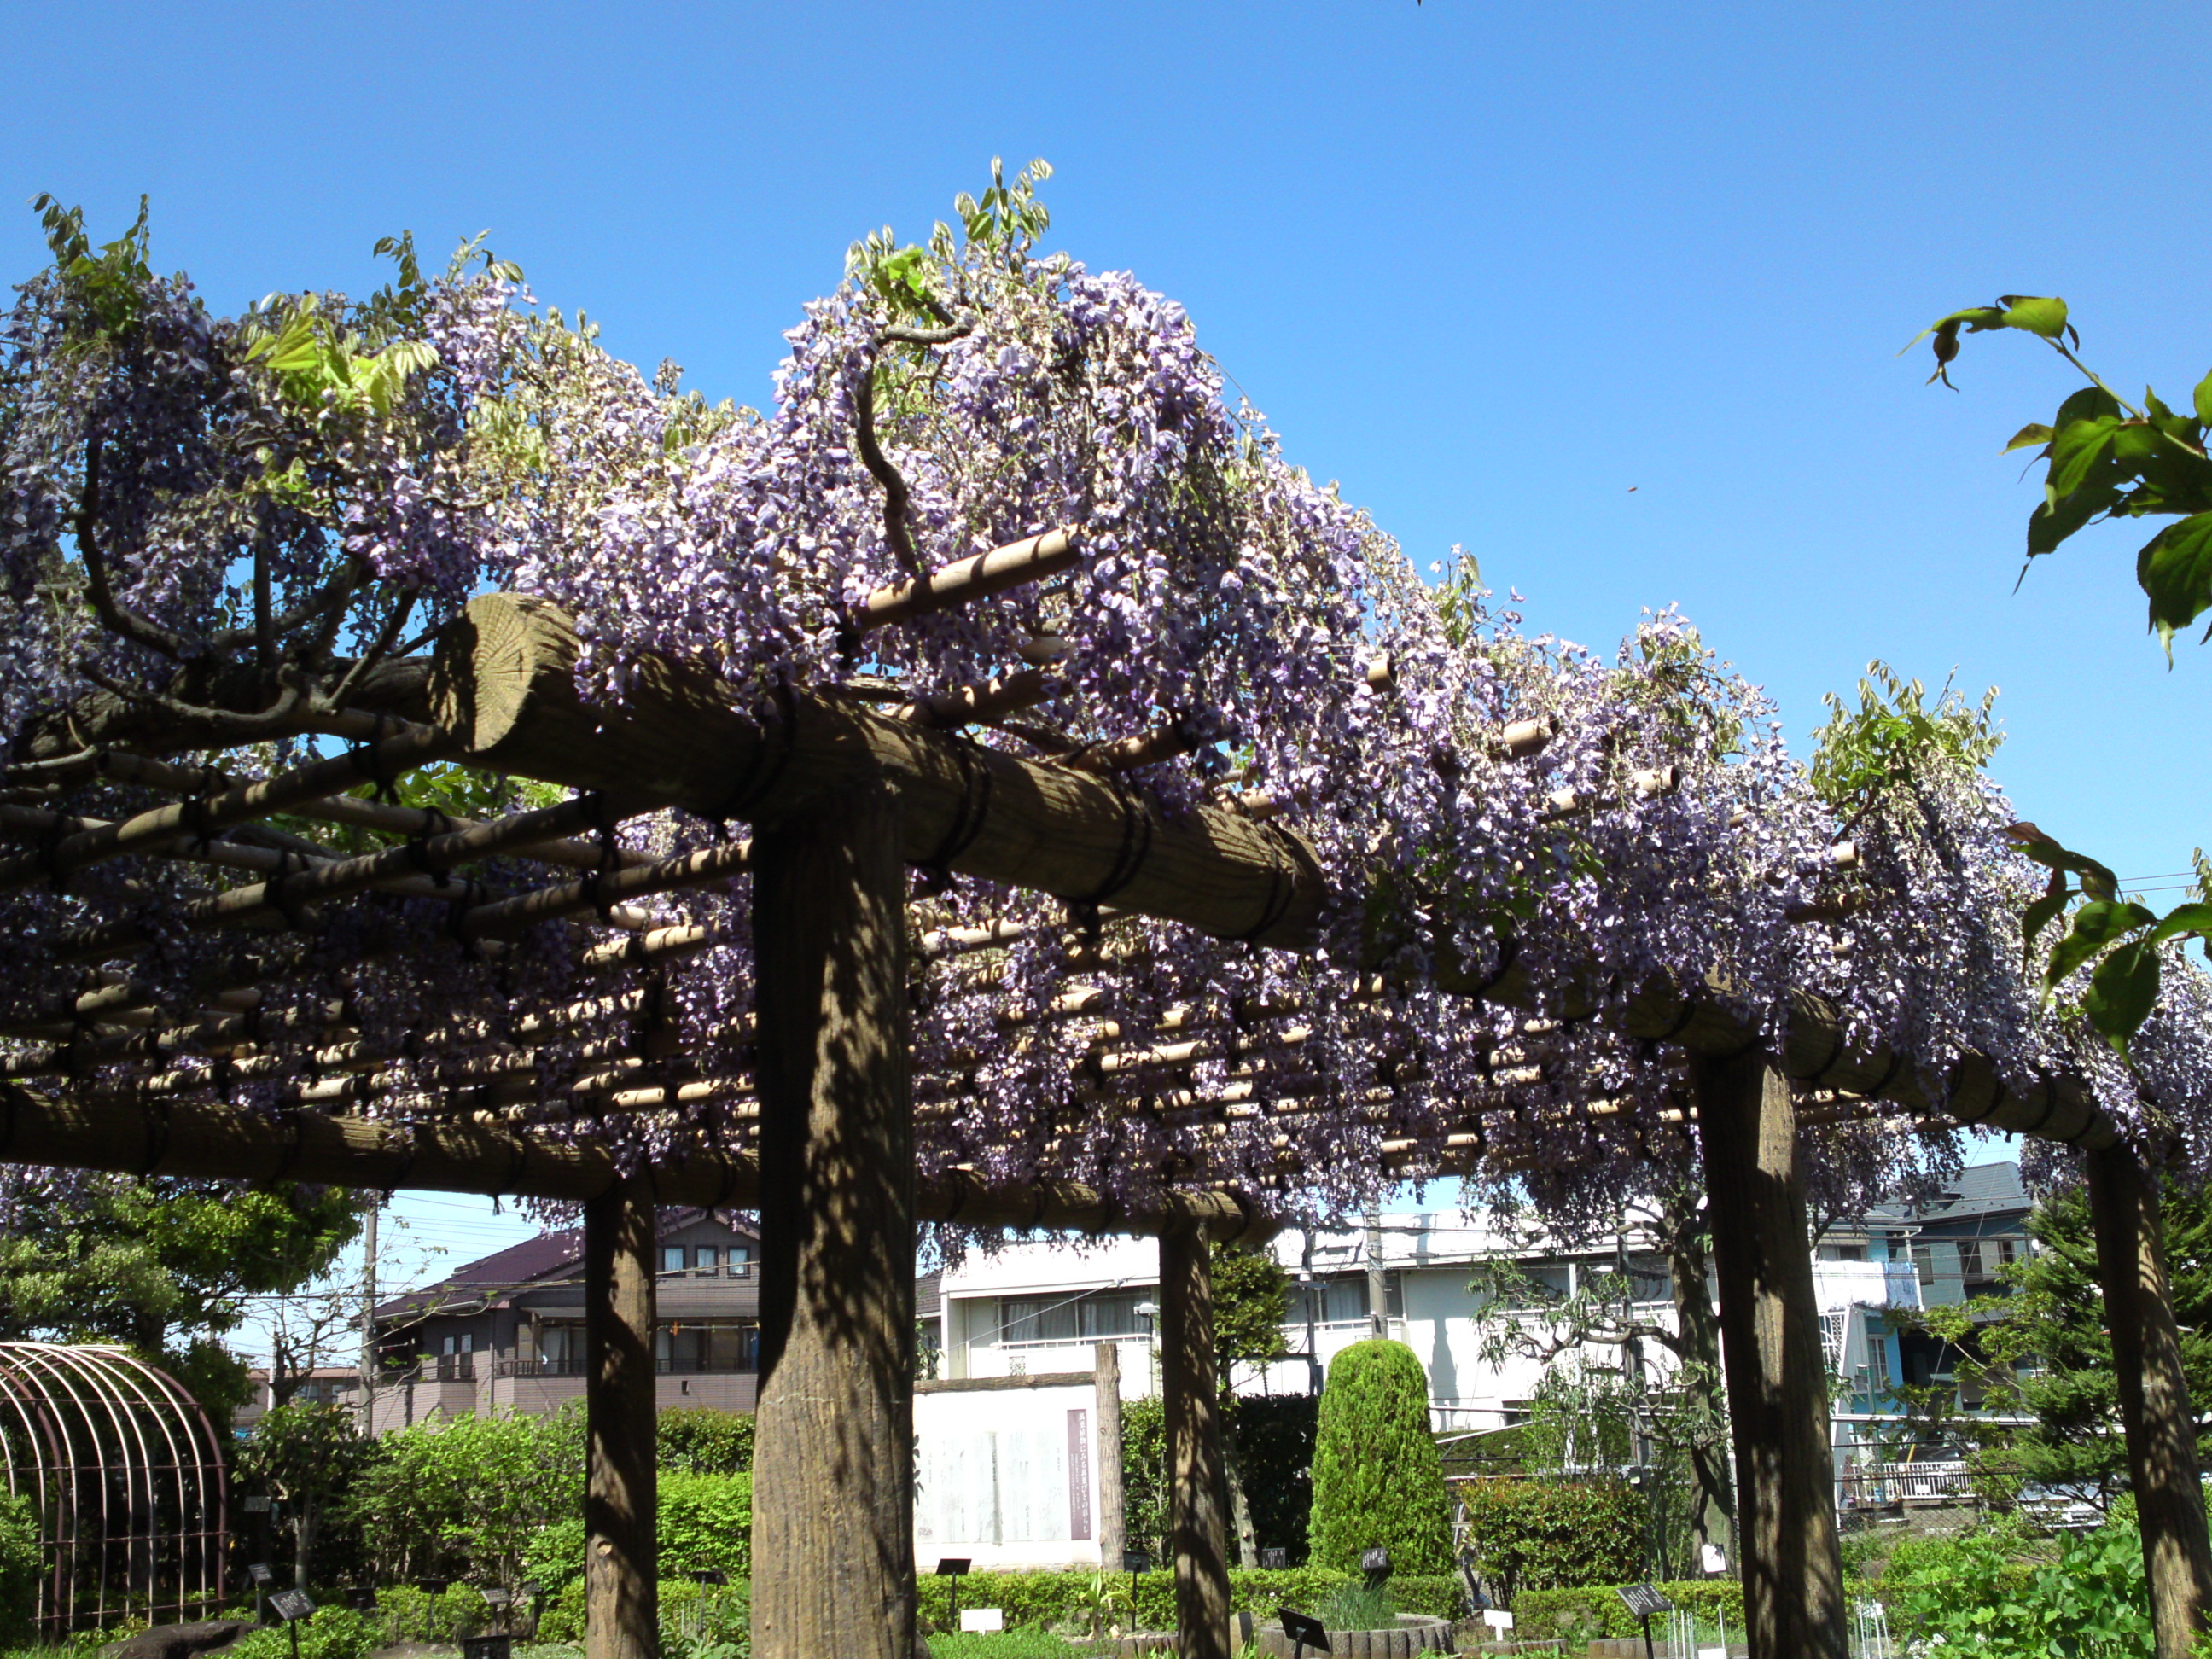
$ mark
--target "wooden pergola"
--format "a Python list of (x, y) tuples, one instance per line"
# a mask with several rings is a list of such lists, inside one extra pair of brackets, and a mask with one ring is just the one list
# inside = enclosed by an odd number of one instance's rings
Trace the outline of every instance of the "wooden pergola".
[[(426, 657), (381, 662), (316, 729), (356, 746), (266, 778), (235, 783), (173, 758), (199, 745), (119, 699), (85, 707), (30, 757), (46, 789), (103, 776), (169, 799), (112, 822), (61, 816), (22, 790), (0, 797), (0, 887), (64, 882), (120, 860), (163, 860), (232, 872), (161, 915), (88, 925), (46, 942), (86, 972), (81, 989), (6, 1032), (26, 1046), (0, 1073), (0, 1159), (94, 1170), (524, 1194), (582, 1205), (587, 1273), (590, 1659), (648, 1659), (655, 1646), (652, 1214), (657, 1203), (757, 1206), (763, 1218), (763, 1324), (754, 1543), (754, 1646), (765, 1659), (913, 1651), (911, 1403), (915, 1226), (921, 1220), (1158, 1236), (1180, 1647), (1187, 1659), (1228, 1659), (1226, 1548), (1206, 1241), (1268, 1235), (1267, 1199), (1183, 1169), (1143, 1207), (1070, 1180), (994, 1181), (960, 1169), (917, 1182), (908, 997), (915, 957), (987, 956), (1021, 932), (1011, 923), (918, 933), (908, 922), (908, 866), (950, 872), (1079, 904), (1087, 918), (1148, 917), (1287, 952), (1315, 949), (1334, 895), (1309, 848), (1256, 802), (1165, 811), (1118, 775), (1176, 750), (1176, 732), (1142, 733), (1072, 758), (1032, 758), (961, 735), (1038, 701), (1044, 676), (1017, 674), (943, 698), (887, 702), (846, 687), (784, 694), (764, 710), (700, 665), (648, 659), (607, 702), (578, 696), (574, 629), (551, 605), (502, 594), (475, 600)], [(1682, 1045), (1713, 1210), (1753, 1652), (1843, 1656), (1844, 1624), (1821, 1355), (1797, 1152), (1800, 1127), (1896, 1109), (2069, 1141), (2087, 1154), (2127, 1433), (2164, 1653), (2212, 1608), (2212, 1561), (2150, 1179), (2077, 1079), (2051, 1075), (2021, 1091), (1969, 1060), (1938, 1091), (1905, 1054), (1853, 1047), (1836, 1012), (1806, 996), (1771, 1047), (1723, 996), (1655, 980), (1610, 1018), (1631, 1037)], [(466, 1074), (428, 1098), (342, 1006), (272, 997), (270, 982), (361, 896), (390, 893), (443, 905), (450, 933), (494, 958), (560, 941), (583, 974), (674, 963), (714, 944), (713, 930), (656, 913), (655, 897), (744, 872), (752, 880), (757, 1012), (741, 1060), (684, 1076), (649, 1062), (659, 1029), (649, 994), (623, 991), (518, 1021), (486, 1049), (482, 1030), (413, 1032), (419, 1048), (466, 1038)], [(1304, 1109), (1297, 1076), (1257, 1065), (1204, 1088), (1182, 1080), (1229, 1020), (1199, 1010), (1102, 1042), (1098, 1066), (1156, 1077), (1155, 1101), (1197, 1115)], [(852, 611), (855, 635), (1054, 574), (1073, 561), (1073, 537), (1054, 532), (878, 592)], [(469, 823), (348, 793), (443, 761), (577, 791), (559, 805)], [(1402, 1180), (1468, 1170), (1493, 1151), (1479, 1099), (1454, 1130), (1382, 1143), (1382, 1173)], [(242, 941), (234, 963), (180, 1002), (131, 965), (177, 934), (228, 932)], [(614, 825), (669, 808), (752, 826), (752, 836), (658, 860), (617, 847)], [(708, 1102), (721, 1113), (714, 1142), (641, 1162), (574, 1129), (671, 1121)], [(1534, 989), (1511, 963), (1493, 975), (1440, 975), (1447, 991), (1534, 1012)], [(365, 831), (374, 850), (339, 857), (270, 822), (304, 817)], [(1081, 1013), (1100, 948), (1075, 955), (1056, 1012)], [(1237, 1024), (1296, 1020), (1296, 1006), (1230, 1010)], [(924, 1110), (958, 1110), (957, 1080), (939, 1079)], [(255, 1104), (210, 1098), (247, 1084)]]

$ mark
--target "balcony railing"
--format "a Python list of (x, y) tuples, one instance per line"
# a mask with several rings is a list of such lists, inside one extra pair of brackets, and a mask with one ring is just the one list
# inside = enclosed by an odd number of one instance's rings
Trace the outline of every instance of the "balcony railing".
[(493, 1375), (496, 1377), (539, 1377), (581, 1376), (586, 1374), (586, 1365), (581, 1358), (503, 1358), (495, 1362)]
[(757, 1356), (750, 1354), (732, 1358), (656, 1358), (655, 1370), (657, 1375), (703, 1375), (752, 1373), (758, 1370)]
[(1842, 1508), (1953, 1504), (1972, 1495), (1970, 1467), (1962, 1460), (1920, 1462), (1870, 1464), (1850, 1470), (1836, 1480), (1837, 1502)]

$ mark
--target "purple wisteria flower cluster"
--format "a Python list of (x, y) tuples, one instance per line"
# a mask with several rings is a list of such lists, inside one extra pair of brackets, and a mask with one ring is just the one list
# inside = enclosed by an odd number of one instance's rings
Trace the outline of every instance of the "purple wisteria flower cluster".
[[(1833, 1005), (1854, 1040), (1909, 1054), (1935, 1098), (1969, 1054), (2016, 1084), (2067, 1069), (2130, 1132), (2208, 1158), (2206, 980), (2181, 964), (2124, 1063), (2024, 973), (2018, 917), (2039, 873), (2004, 838), (2012, 811), (1975, 766), (1933, 764), (1845, 818), (1786, 750), (1777, 711), (1673, 612), (1648, 617), (1610, 656), (1525, 633), (1461, 562), (1427, 582), (1369, 519), (1290, 463), (1257, 411), (1231, 401), (1185, 313), (1127, 274), (946, 245), (913, 278), (939, 328), (863, 270), (805, 311), (765, 412), (714, 404), (619, 361), (500, 266), (418, 275), (365, 303), (324, 295), (213, 319), (184, 282), (126, 270), (96, 291), (64, 270), (25, 286), (0, 337), (0, 742), (15, 802), (72, 816), (117, 818), (161, 799), (111, 778), (37, 769), (88, 696), (173, 710), (326, 684), (491, 587), (543, 595), (576, 618), (585, 695), (615, 699), (648, 653), (710, 663), (742, 707), (866, 674), (918, 699), (1016, 669), (1048, 642), (1059, 686), (1044, 706), (976, 739), (1036, 757), (1175, 726), (1192, 748), (1127, 776), (1171, 812), (1264, 796), (1325, 870), (1335, 897), (1313, 951), (1275, 951), (963, 878), (917, 896), (915, 1037), (922, 1169), (1083, 1180), (1134, 1200), (1170, 1184), (1222, 1183), (1269, 1195), (1286, 1213), (1340, 1214), (1407, 1171), (1474, 1158), (1571, 1224), (1686, 1153), (1684, 1055), (1623, 1031), (1620, 1015), (1655, 980), (1716, 997), (1772, 1036), (1806, 994)], [(653, 967), (598, 969), (558, 923), (494, 956), (453, 939), (442, 899), (358, 901), (302, 940), (180, 930), (167, 918), (222, 872), (156, 861), (0, 894), (0, 963), (17, 1021), (83, 989), (88, 963), (179, 1007), (257, 968), (265, 1018), (337, 1007), (385, 1077), (366, 1110), (416, 1112), (526, 1057), (544, 1133), (595, 1139), (635, 1162), (729, 1144), (748, 1130), (753, 972), (745, 878), (655, 901), (664, 923), (704, 929), (702, 947)], [(854, 641), (852, 606), (906, 575), (1055, 527), (1073, 532), (1080, 561), (1066, 574)], [(1857, 1191), (1945, 1170), (1960, 1147), (1942, 1127), (1875, 1116), (1821, 1132), (1824, 1180)], [(219, 1061), (177, 1054), (165, 1088), (278, 1107), (322, 1083), (311, 1046)], [(678, 1109), (578, 1113), (569, 1085), (620, 1054), (631, 1086), (720, 1080)], [(41, 1041), (10, 1044), (10, 1072), (128, 1089), (138, 1062)], [(313, 724), (181, 746), (240, 776), (283, 766)], [(659, 854), (712, 845), (725, 828), (665, 813), (623, 826), (620, 845)], [(129, 938), (105, 956), (57, 945), (128, 924)], [(951, 944), (985, 923), (1007, 930), (984, 949)], [(872, 445), (904, 491), (890, 512)]]

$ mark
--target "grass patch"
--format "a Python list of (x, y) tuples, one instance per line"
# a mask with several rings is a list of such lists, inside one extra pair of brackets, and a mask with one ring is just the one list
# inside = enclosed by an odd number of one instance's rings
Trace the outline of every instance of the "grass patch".
[(1093, 1647), (1073, 1643), (1050, 1632), (1036, 1627), (1020, 1627), (1000, 1632), (940, 1632), (927, 1637), (933, 1659), (1086, 1659), (1098, 1650)]

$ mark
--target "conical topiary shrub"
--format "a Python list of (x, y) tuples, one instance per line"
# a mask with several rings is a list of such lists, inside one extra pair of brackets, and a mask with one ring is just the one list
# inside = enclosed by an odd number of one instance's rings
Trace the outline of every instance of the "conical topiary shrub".
[(1401, 1342), (1372, 1339), (1347, 1346), (1332, 1360), (1320, 1404), (1313, 1462), (1310, 1548), (1312, 1565), (1357, 1572), (1364, 1550), (1380, 1545), (1389, 1549), (1394, 1574), (1440, 1575), (1451, 1571), (1449, 1510), (1438, 1452), (1430, 1431), (1426, 1378), (1413, 1350)]

